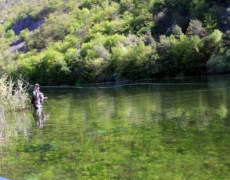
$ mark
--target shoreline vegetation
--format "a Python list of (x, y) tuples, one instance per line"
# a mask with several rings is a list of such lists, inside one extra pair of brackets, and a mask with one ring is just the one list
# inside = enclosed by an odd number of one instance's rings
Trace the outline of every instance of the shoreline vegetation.
[(24, 85), (24, 84), (23, 80), (17, 79), (14, 82), (13, 80), (10, 76), (6, 75), (2, 75), (0, 78), (0, 99), (1, 97), (0, 106), (0, 110), (6, 112), (12, 112), (24, 110), (26, 109), (29, 101), (29, 95), (28, 93), (29, 87)]
[(230, 13), (229, 0), (217, 0), (210, 1), (182, 0), (177, 1), (163, 0), (130, 1), (126, 0), (119, 1), (113, 0), (104, 1), (100, 0), (85, 0), (73, 1), (49, 0), (39, 1), (24, 0), (20, 1), (0, 1), (2, 12), (0, 20), (0, 68), (1, 72), (12, 72), (12, 76), (16, 74), (22, 74), (23, 78), (29, 82), (34, 83), (38, 82), (44, 85), (74, 85), (108, 82), (116, 82), (126, 80), (132, 80), (177, 77), (194, 77), (230, 73), (230, 52), (229, 48), (230, 40)]
[(23, 80), (17, 79), (14, 82), (13, 80), (9, 75), (3, 74), (5, 75), (0, 76), (0, 99), (1, 97), (0, 106), (0, 144), (1, 144), (7, 141), (9, 134), (14, 133), (12, 132), (7, 132), (7, 130), (12, 128), (7, 126), (6, 117), (7, 113), (13, 113), (17, 112), (22, 111), (28, 108), (29, 97), (28, 90), (29, 90), (28, 86), (24, 86)]

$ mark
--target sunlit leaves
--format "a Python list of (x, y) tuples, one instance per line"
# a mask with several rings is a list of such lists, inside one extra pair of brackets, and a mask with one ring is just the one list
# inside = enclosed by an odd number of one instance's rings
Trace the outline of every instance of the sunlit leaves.
[(3, 38), (5, 35), (5, 31), (3, 25), (0, 25), (0, 38)]
[[(36, 1), (32, 0), (25, 9), (20, 7), (15, 8), (15, 13), (9, 8), (8, 14), (13, 15), (11, 19), (5, 16), (7, 13), (5, 7), (3, 12), (4, 16), (4, 22), (1, 26), (0, 36), (2, 41), (6, 40), (7, 44), (16, 37), (10, 33), (10, 27), (23, 17), (29, 15), (36, 19), (45, 18), (45, 22), (41, 27), (34, 31), (23, 30), (20, 35), (20, 39), (26, 42), (27, 50), (36, 52), (43, 62), (39, 65), (49, 69), (43, 71), (41, 80), (47, 77), (45, 72), (52, 72), (43, 58), (48, 51), (56, 51), (60, 54), (60, 59), (54, 55), (56, 60), (54, 64), (61, 67), (62, 72), (68, 72), (82, 80), (88, 74), (93, 74), (89, 64), (93, 64), (94, 60), (99, 73), (101, 64), (104, 68), (104, 63), (98, 63), (104, 61), (109, 72), (114, 72), (119, 69), (121, 76), (126, 74), (130, 78), (132, 73), (136, 75), (146, 69), (146, 72), (152, 72), (152, 76), (162, 73), (162, 76), (166, 75), (188, 74), (195, 75), (198, 70), (189, 70), (188, 66), (193, 66), (193, 59), (198, 58), (195, 64), (197, 68), (204, 65), (208, 58), (214, 53), (218, 53), (218, 48), (215, 48), (221, 43), (221, 39), (218, 33), (211, 34), (215, 28), (226, 29), (228, 26), (227, 10), (218, 4), (210, 3), (204, 0), (200, 1), (192, 1), (184, 0), (180, 1), (158, 0), (137, 1), (135, 0), (107, 1), (97, 0), (68, 0), (63, 2), (56, 0), (44, 0)], [(163, 39), (161, 34), (166, 32), (175, 23), (177, 24), (168, 35), (172, 34), (174, 36)], [(143, 52), (135, 55), (134, 49), (141, 44), (144, 44)], [(23, 5), (27, 3), (27, 0), (23, 0), (17, 5)], [(138, 56), (146, 59), (139, 63)], [(207, 36), (206, 27), (211, 36)], [(198, 39), (205, 39), (197, 44)], [(28, 67), (32, 67), (26, 60)], [(139, 76), (144, 78), (144, 73)], [(181, 54), (181, 48), (185, 53)], [(125, 73), (127, 68), (130, 72)], [(198, 36), (200, 38), (193, 38), (194, 36)], [(5, 59), (12, 59), (10, 56)], [(11, 6), (16, 7), (16, 3)], [(186, 38), (182, 34), (186, 33)], [(185, 73), (188, 69), (189, 73)], [(202, 22), (205, 27), (202, 27)], [(187, 58), (191, 60), (184, 60)]]
[(125, 21), (117, 19), (113, 21), (105, 21), (98, 24), (95, 24), (89, 31), (89, 36), (90, 38), (94, 38), (98, 32), (102, 34), (109, 35), (113, 35), (117, 33), (120, 33), (124, 31), (127, 25), (126, 23), (125, 25)]
[(116, 48), (112, 50), (114, 51), (118, 51), (113, 53), (117, 54), (118, 52), (122, 53), (113, 57), (115, 58), (116, 57), (118, 58), (113, 60), (116, 61), (117, 65), (117, 69), (116, 70), (120, 75), (125, 77), (130, 78), (136, 79), (136, 78), (144, 76), (145, 74), (144, 69), (145, 71), (145, 64), (147, 59), (148, 61), (148, 56), (149, 56), (151, 51), (150, 48), (151, 47), (145, 46), (143, 42), (139, 42), (135, 44), (132, 44), (131, 46)]
[(222, 40), (222, 37), (223, 33), (217, 29), (215, 30), (208, 36), (208, 40), (209, 42), (214, 44), (214, 45), (218, 43)]
[(152, 14), (143, 12), (137, 17), (134, 17), (130, 23), (130, 27), (132, 31), (132, 33), (139, 35), (146, 33), (146, 27), (150, 27), (152, 25), (151, 21), (152, 23)]
[(13, 30), (8, 30), (6, 34), (6, 38), (10, 39), (11, 41), (15, 39), (14, 38), (15, 35)]
[(199, 74), (201, 73), (202, 66), (201, 65), (199, 62), (199, 54), (197, 50), (198, 46), (199, 42), (200, 44), (200, 40), (198, 37), (188, 38), (183, 34), (179, 37), (181, 38), (177, 41), (173, 40), (172, 39), (171, 44), (172, 50), (171, 48), (172, 64), (176, 71), (173, 72), (176, 73), (183, 73), (184, 75)]
[(80, 55), (77, 49), (75, 48), (69, 48), (65, 54), (65, 60), (67, 63), (71, 63), (71, 62), (79, 60), (80, 56)]
[(201, 40), (197, 37), (190, 38), (183, 34), (181, 34), (178, 39), (173, 36), (171, 36), (168, 38), (164, 36), (161, 37), (160, 42), (157, 46), (157, 51), (159, 54), (159, 59), (157, 65), (159, 70), (162, 74), (166, 74), (168, 76), (174, 76), (178, 75), (182, 73), (183, 75), (200, 74), (203, 70), (203, 68), (204, 64), (200, 64), (199, 59), (203, 56), (199, 54), (199, 46), (201, 42)]
[(29, 57), (20, 57), (18, 61), (19, 66), (19, 70), (24, 76), (25, 77), (32, 77), (34, 72), (35, 72), (37, 68), (40, 68), (41, 60), (41, 58), (36, 56), (31, 56)]
[(43, 68), (45, 68), (47, 73), (51, 75), (52, 73), (56, 72), (56, 73), (60, 72), (64, 71), (62, 72), (68, 73), (69, 71), (69, 70), (65, 61), (64, 60), (64, 56), (60, 53), (56, 51), (52, 50), (48, 50), (45, 54), (43, 58), (43, 60), (45, 67)]
[(172, 33), (175, 37), (179, 38), (180, 36), (181, 34), (182, 36), (182, 31), (181, 27), (176, 24), (174, 28), (172, 29)]

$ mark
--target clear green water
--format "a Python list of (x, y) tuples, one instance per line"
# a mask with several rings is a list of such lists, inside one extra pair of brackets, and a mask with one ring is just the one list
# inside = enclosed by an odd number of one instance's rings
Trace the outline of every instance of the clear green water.
[(174, 84), (170, 83), (162, 84), (147, 84), (120, 86), (116, 88), (97, 88), (67, 89), (45, 88), (41, 89), (50, 99), (43, 105), (47, 118), (44, 130), (37, 127), (32, 115), (32, 110), (7, 116), (7, 131), (4, 135), (8, 142), (1, 143), (0, 176), (17, 180), (46, 180), (61, 179), (70, 180), (74, 179), (85, 180), (91, 179), (100, 180), (156, 180), (171, 180), (230, 179), (230, 114), (229, 110), (230, 104), (230, 77), (211, 78), (204, 80), (189, 81), (185, 84)]

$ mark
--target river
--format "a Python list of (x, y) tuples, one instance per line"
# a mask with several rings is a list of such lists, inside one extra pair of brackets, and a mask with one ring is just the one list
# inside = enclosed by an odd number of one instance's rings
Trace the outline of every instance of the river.
[(14, 114), (7, 114), (6, 119), (6, 127), (0, 143), (1, 153), (1, 163), (0, 176), (13, 180), (46, 180), (63, 179), (68, 180), (101, 179), (116, 180), (120, 179), (135, 180), (143, 179), (148, 180), (157, 179), (164, 180), (173, 179), (177, 180), (188, 179), (229, 179), (230, 175), (230, 115), (229, 111), (230, 105), (230, 76), (221, 76), (199, 79), (193, 79), (159, 82), (145, 82), (121, 84), (114, 84), (91, 86), (84, 86), (75, 88), (65, 87), (41, 87), (41, 91), (50, 98), (43, 105), (46, 118), (43, 128), (39, 128), (36, 123), (31, 110)]

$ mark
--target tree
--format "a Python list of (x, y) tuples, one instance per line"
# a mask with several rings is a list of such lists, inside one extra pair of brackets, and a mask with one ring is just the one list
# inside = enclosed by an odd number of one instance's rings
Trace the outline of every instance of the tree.
[(125, 78), (136, 79), (143, 78), (147, 78), (148, 74), (146, 73), (147, 71), (147, 67), (146, 65), (149, 58), (151, 54), (151, 50), (150, 46), (145, 46), (143, 42), (141, 41), (136, 42), (138, 43), (132, 44), (132, 46), (128, 46), (124, 48), (120, 47), (123, 49), (122, 57), (119, 57), (119, 59), (115, 60), (117, 62), (116, 71), (119, 75), (120, 77)]
[(204, 30), (206, 29), (202, 27), (202, 22), (196, 19), (195, 20), (191, 19), (189, 23), (189, 25), (186, 32), (186, 35), (190, 37), (195, 36), (199, 36), (201, 38), (205, 37), (207, 34), (206, 30)]
[(202, 21), (203, 22), (204, 17), (207, 12), (207, 11), (210, 7), (210, 2), (211, 1), (207, 2), (204, 0), (201, 0), (197, 1), (191, 1), (190, 6), (191, 17), (194, 19), (198, 19)]
[(221, 55), (212, 56), (207, 62), (206, 64), (208, 71), (208, 73), (213, 74), (219, 74), (230, 73), (230, 50), (228, 50), (225, 54)]
[(181, 28), (179, 28), (181, 27), (176, 24), (174, 28), (172, 30), (172, 34), (177, 38), (179, 38), (182, 33), (183, 33)]
[(200, 42), (200, 41), (199, 37), (194, 37), (190, 38), (183, 34), (181, 34), (181, 35), (178, 40), (177, 40), (172, 37), (171, 38), (171, 63), (174, 70), (174, 75), (182, 74), (186, 76), (188, 76), (201, 75), (203, 70), (203, 65), (199, 60), (200, 56), (198, 50), (198, 46)]
[(8, 30), (6, 33), (6, 39), (7, 37), (10, 41), (14, 40), (15, 36), (15, 34), (13, 30)]
[(214, 30), (210, 35), (202, 39), (198, 45), (198, 50), (200, 55), (199, 60), (202, 65), (203, 63), (203, 66), (206, 66), (206, 62), (208, 61), (210, 57), (215, 56), (217, 54), (218, 54), (220, 46), (222, 41), (222, 37), (223, 33), (218, 30)]
[(209, 13), (210, 14), (206, 14), (204, 19), (204, 23), (206, 30), (207, 28), (208, 33), (211, 33), (214, 29), (218, 29), (217, 22), (217, 20), (215, 16)]

